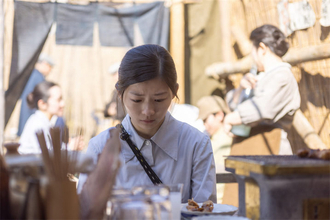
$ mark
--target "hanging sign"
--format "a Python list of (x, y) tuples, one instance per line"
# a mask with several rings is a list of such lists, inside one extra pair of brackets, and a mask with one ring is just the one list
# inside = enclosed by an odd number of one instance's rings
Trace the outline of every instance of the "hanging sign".
[(293, 31), (290, 27), (290, 18), (288, 8), (288, 0), (281, 0), (277, 5), (278, 14), (279, 18), (279, 27), (281, 31), (286, 35), (284, 36), (289, 36)]
[(306, 29), (313, 26), (315, 23), (315, 14), (311, 6), (307, 0), (303, 0), (305, 1), (290, 3), (288, 4), (288, 8), (290, 20), (290, 26), (291, 30), (295, 31), (296, 30)]
[(329, 27), (330, 25), (330, 0), (322, 0), (321, 12), (321, 16), (320, 23), (323, 27)]

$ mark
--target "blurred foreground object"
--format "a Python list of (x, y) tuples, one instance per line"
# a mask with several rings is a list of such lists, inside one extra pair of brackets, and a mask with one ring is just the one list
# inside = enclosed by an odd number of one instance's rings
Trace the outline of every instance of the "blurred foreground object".
[[(78, 197), (76, 191), (76, 183), (69, 180), (67, 176), (68, 173), (72, 172), (72, 164), (68, 155), (67, 144), (64, 153), (61, 152), (61, 147), (62, 147), (60, 135), (60, 129), (56, 127), (51, 129), (50, 128), (51, 141), (52, 139), (51, 149), (48, 149), (46, 143), (43, 131), (37, 133), (38, 140), (41, 148), (45, 171), (48, 178), (48, 183), (46, 191), (46, 215), (47, 219), (79, 219), (79, 204)], [(75, 162), (76, 155), (73, 156)]]
[(1, 203), (0, 210), (0, 219), (9, 219), (10, 217), (10, 212), (9, 189), (9, 174), (8, 169), (6, 165), (5, 161), (2, 155), (0, 155), (0, 199), (0, 205)]
[(330, 149), (322, 150), (318, 149), (316, 150), (312, 149), (306, 150), (308, 149), (300, 149), (297, 154), (299, 157), (306, 158), (313, 158), (317, 159), (330, 160)]
[(104, 213), (108, 199), (110, 197), (114, 182), (116, 178), (117, 171), (120, 165), (119, 156), (121, 145), (120, 146), (119, 131), (116, 129), (109, 129), (110, 137), (107, 142), (100, 156), (96, 167), (94, 171), (88, 176), (87, 180), (82, 189), (80, 196), (81, 215), (81, 219), (101, 219)]

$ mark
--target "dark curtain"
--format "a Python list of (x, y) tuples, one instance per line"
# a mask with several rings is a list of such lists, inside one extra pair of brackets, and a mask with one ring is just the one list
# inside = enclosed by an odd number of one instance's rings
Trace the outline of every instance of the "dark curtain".
[(57, 21), (56, 32), (56, 44), (70, 45), (93, 46), (93, 33), (94, 23), (96, 20), (96, 4), (92, 4), (86, 5), (78, 5), (62, 4), (58, 4), (57, 9), (57, 16), (56, 23)]
[(83, 6), (77, 5), (50, 3), (36, 3), (15, 1), (14, 31), (13, 36), (12, 61), (10, 73), (9, 86), (5, 96), (5, 124), (6, 126), (18, 100), (30, 76), (35, 64), (38, 59), (53, 23), (57, 21), (56, 38), (56, 44), (93, 46), (93, 35), (94, 21), (99, 23), (100, 42), (102, 46), (127, 47), (134, 46), (134, 25), (138, 25), (145, 44), (158, 44), (168, 49), (169, 23), (169, 9), (164, 6), (164, 2), (157, 2), (145, 4), (134, 5), (130, 7), (115, 8), (99, 3), (93, 3)]
[(8, 89), (5, 94), (5, 126), (7, 124), (18, 99), (19, 99), (24, 88), (29, 78), (45, 42), (53, 22), (54, 12), (54, 3), (41, 3), (19, 2), (15, 1), (15, 9), (14, 22), (13, 39), (12, 58)]
[(98, 7), (98, 17), (100, 41), (102, 46), (129, 47), (134, 46), (134, 27), (135, 23), (139, 27), (144, 43), (149, 44), (158, 44), (168, 49), (169, 21), (169, 8), (164, 7), (164, 2), (153, 2), (153, 3), (134, 5), (132, 7), (122, 8), (116, 8), (100, 4)]

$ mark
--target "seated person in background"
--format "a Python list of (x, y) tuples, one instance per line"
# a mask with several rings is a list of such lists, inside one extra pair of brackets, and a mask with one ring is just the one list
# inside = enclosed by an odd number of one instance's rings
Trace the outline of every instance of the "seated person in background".
[(25, 86), (20, 98), (22, 99), (19, 121), (17, 136), (21, 136), (24, 126), (28, 119), (36, 110), (35, 108), (31, 109), (28, 105), (27, 100), (27, 96), (32, 92), (36, 85), (43, 81), (45, 81), (45, 77), (47, 77), (50, 73), (54, 65), (54, 61), (48, 56), (45, 54), (40, 54), (40, 55), (34, 69), (31, 74), (26, 85)]
[(36, 134), (37, 131), (42, 130), (44, 133), (46, 142), (48, 147), (50, 147), (50, 139), (49, 129), (54, 126), (51, 123), (51, 118), (59, 112), (63, 111), (64, 106), (64, 102), (62, 98), (62, 94), (61, 89), (58, 85), (52, 82), (44, 81), (36, 86), (33, 91), (29, 94), (27, 98), (27, 102), (30, 108), (37, 108), (36, 112), (30, 116), (24, 127), (20, 140), (20, 146), (18, 150), (20, 154), (35, 153), (41, 153), (41, 151), (38, 140)]
[(222, 164), (223, 166), (224, 155), (229, 155), (232, 142), (232, 138), (228, 136), (223, 127), (223, 121), (226, 114), (229, 113), (229, 109), (224, 101), (221, 97), (217, 96), (204, 96), (197, 102), (197, 106), (199, 109), (199, 113), (198, 118), (203, 120), (206, 131), (210, 137), (214, 156), (216, 164)]
[[(112, 93), (112, 97), (109, 103), (106, 104), (104, 111), (104, 117), (111, 117), (115, 120), (119, 121), (120, 122), (123, 120), (126, 115), (126, 114), (121, 103), (121, 102), (118, 101), (118, 94), (116, 89), (114, 89)], [(118, 79), (118, 71), (120, 64), (120, 62), (111, 65), (108, 71), (111, 75), (114, 81), (116, 82)]]
[(199, 110), (197, 107), (189, 104), (182, 104), (176, 103), (173, 101), (169, 109), (169, 111), (174, 118), (180, 121), (187, 123), (192, 126), (198, 129), (199, 131), (204, 132), (205, 130), (205, 128), (202, 120), (198, 118)]
[[(229, 109), (226, 103), (221, 97), (217, 96), (205, 96), (198, 100), (197, 105), (199, 109), (199, 114), (198, 118), (203, 120), (206, 132), (208, 133), (210, 137), (216, 166), (216, 170), (220, 173), (225, 171), (224, 162), (225, 156), (229, 155), (231, 149), (232, 139), (224, 130), (223, 125), (223, 121), (226, 114), (229, 113)], [(217, 184), (217, 197), (218, 203), (222, 202), (223, 191), (224, 189), (224, 184)]]
[[(228, 93), (227, 98), (229, 105), (234, 112), (227, 114), (224, 120), (225, 131), (232, 135), (231, 131), (234, 125), (239, 125), (243, 124), (251, 127), (251, 131), (248, 137), (239, 139), (235, 137), (234, 143), (249, 143), (247, 141), (257, 134), (262, 134), (262, 141), (259, 143), (254, 142), (254, 145), (241, 146), (239, 150), (234, 144), (231, 150), (239, 154), (292, 154), (291, 146), (287, 138), (287, 133), (291, 126), (295, 111), (300, 108), (300, 96), (297, 83), (291, 71), (291, 65), (282, 61), (282, 56), (289, 50), (289, 45), (286, 41), (285, 35), (276, 27), (272, 25), (264, 25), (252, 31), (250, 38), (253, 44), (252, 55), (254, 61), (257, 67), (258, 71), (262, 71), (258, 76), (248, 73), (242, 79), (239, 86), (234, 92)], [(240, 103), (238, 101), (243, 89), (252, 91), (253, 96)], [(278, 129), (278, 137), (273, 136), (268, 138), (266, 132), (275, 134)], [(275, 147), (274, 142), (278, 142)], [(262, 148), (258, 146), (266, 146)]]
[[(122, 123), (131, 140), (137, 147), (160, 181), (155, 181), (146, 172), (128, 144), (125, 140), (120, 140), (121, 147), (120, 158), (122, 162), (117, 174), (115, 186), (129, 188), (136, 186), (151, 186), (160, 182), (167, 184), (183, 183), (182, 202), (186, 203), (191, 198), (198, 202), (209, 200), (216, 202), (216, 190), (215, 167), (211, 143), (209, 137), (186, 123), (181, 122), (172, 117), (168, 110), (173, 98), (177, 97), (178, 86), (176, 69), (172, 57), (166, 49), (157, 45), (143, 45), (130, 49), (124, 57), (119, 68), (119, 77), (116, 87), (119, 98), (122, 102), (127, 114)], [(102, 151), (106, 142), (110, 137), (109, 130), (115, 128), (110, 128), (90, 140), (87, 153), (93, 155), (96, 163), (98, 156)], [(88, 189), (88, 184), (84, 185), (85, 181), (89, 182), (88, 175), (80, 174), (78, 186), (78, 192), (84, 194)]]

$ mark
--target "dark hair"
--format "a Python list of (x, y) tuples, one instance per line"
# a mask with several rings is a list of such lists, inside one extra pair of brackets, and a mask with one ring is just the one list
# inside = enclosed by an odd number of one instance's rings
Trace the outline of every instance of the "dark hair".
[(164, 48), (158, 45), (148, 44), (133, 48), (126, 53), (121, 62), (118, 72), (118, 81), (116, 85), (116, 88), (120, 96), (123, 97), (124, 92), (130, 85), (150, 80), (159, 77), (164, 80), (171, 90), (173, 94), (177, 97), (177, 75), (174, 62), (169, 52)]
[(49, 89), (54, 86), (59, 86), (55, 83), (47, 81), (43, 81), (35, 86), (33, 91), (29, 94), (28, 93), (27, 100), (28, 105), (31, 109), (35, 108), (38, 109), (38, 101), (41, 100), (45, 101), (46, 103), (49, 98), (50, 94), (49, 93)]
[(286, 38), (284, 34), (276, 27), (272, 25), (266, 24), (255, 29), (251, 32), (250, 39), (255, 47), (258, 48), (260, 43), (263, 42), (266, 46), (270, 48), (270, 50), (278, 56), (281, 57), (288, 51), (289, 47), (289, 45), (287, 41), (286, 43)]

